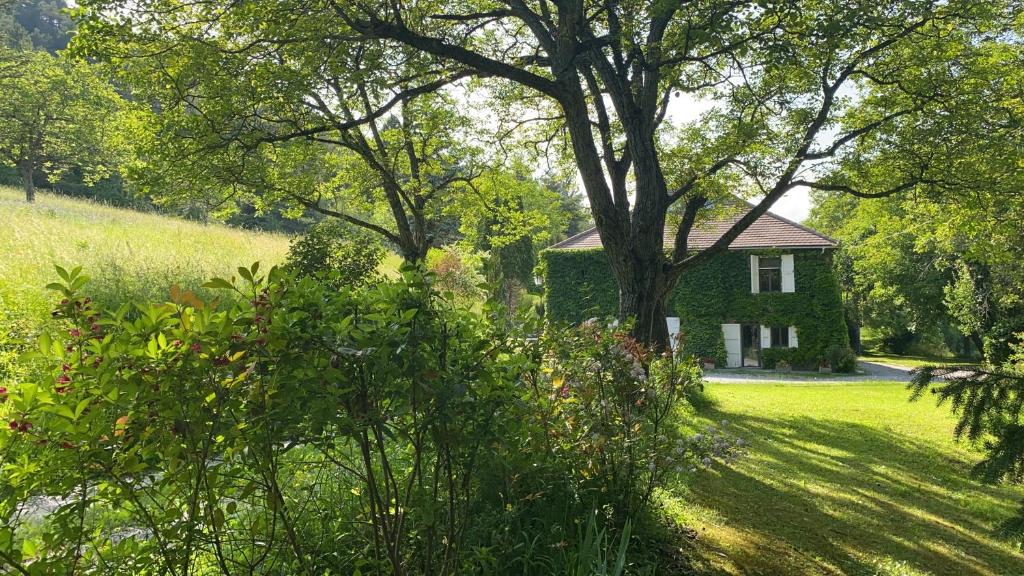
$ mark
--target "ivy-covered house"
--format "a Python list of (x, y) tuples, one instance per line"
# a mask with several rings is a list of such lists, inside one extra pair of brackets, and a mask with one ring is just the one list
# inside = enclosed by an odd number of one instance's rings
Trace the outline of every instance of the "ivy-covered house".
[[(713, 358), (720, 367), (774, 367), (783, 359), (795, 368), (814, 369), (836, 349), (849, 347), (839, 287), (833, 272), (832, 259), (837, 242), (809, 228), (768, 212), (759, 218), (722, 253), (684, 274), (668, 303), (668, 328), (672, 336), (680, 332), (683, 349), (701, 358)], [(617, 287), (596, 229), (590, 229), (556, 244), (542, 253), (542, 269), (547, 314), (550, 320), (577, 323), (593, 317), (615, 316), (618, 304)], [(694, 228), (687, 244), (697, 250), (709, 247), (750, 208), (749, 204), (743, 203), (740, 209)], [(672, 231), (665, 231), (665, 246), (672, 246)]]

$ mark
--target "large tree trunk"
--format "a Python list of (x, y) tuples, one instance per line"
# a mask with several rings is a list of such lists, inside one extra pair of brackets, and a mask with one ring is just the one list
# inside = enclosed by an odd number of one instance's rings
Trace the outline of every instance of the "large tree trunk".
[(33, 171), (31, 165), (27, 167), (23, 166), (19, 167), (19, 171), (22, 177), (26, 200), (26, 202), (33, 203), (35, 199), (35, 188)]
[(620, 287), (619, 300), (619, 316), (621, 320), (633, 320), (633, 325), (631, 335), (642, 343), (646, 343), (659, 350), (669, 350), (669, 337), (666, 321), (666, 306), (667, 296), (662, 289), (651, 289), (635, 284), (628, 284)]

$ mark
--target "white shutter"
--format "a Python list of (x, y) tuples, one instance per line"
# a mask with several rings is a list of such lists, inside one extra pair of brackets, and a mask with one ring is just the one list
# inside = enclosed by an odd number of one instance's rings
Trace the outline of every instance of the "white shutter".
[(764, 349), (771, 348), (772, 344), (771, 339), (771, 328), (768, 326), (764, 326), (762, 325), (760, 329), (761, 333), (761, 348)]
[(756, 255), (750, 255), (750, 262), (751, 288), (751, 293), (759, 293), (759, 257)]
[(782, 279), (781, 286), (781, 291), (785, 293), (790, 293), (795, 292), (794, 259), (793, 254), (783, 254), (781, 257), (781, 275)]
[(722, 324), (723, 335), (727, 356), (726, 367), (741, 367), (741, 329), (740, 324)]
[(788, 330), (789, 334), (789, 347), (794, 348), (798, 348), (797, 330), (795, 326), (790, 326)]
[(677, 342), (677, 336), (680, 330), (680, 319), (677, 317), (667, 317), (666, 320), (669, 337), (669, 341), (672, 348), (675, 349)]

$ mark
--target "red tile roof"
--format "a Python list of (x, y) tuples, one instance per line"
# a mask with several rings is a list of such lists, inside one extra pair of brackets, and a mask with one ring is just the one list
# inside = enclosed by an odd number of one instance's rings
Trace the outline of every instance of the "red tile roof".
[[(734, 250), (768, 248), (833, 248), (838, 245), (836, 241), (805, 226), (768, 212), (760, 217), (731, 243), (729, 249)], [(734, 214), (696, 226), (688, 235), (688, 247), (697, 250), (709, 247), (752, 207), (745, 203), (746, 207)], [(550, 249), (585, 249), (602, 247), (601, 240), (595, 227), (553, 245)], [(675, 232), (670, 225), (665, 228), (664, 237), (665, 247), (673, 246)]]

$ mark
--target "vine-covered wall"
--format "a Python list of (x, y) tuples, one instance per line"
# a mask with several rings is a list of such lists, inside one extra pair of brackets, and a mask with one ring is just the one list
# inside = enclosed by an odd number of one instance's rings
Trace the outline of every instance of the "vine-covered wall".
[[(726, 360), (721, 323), (752, 323), (776, 326), (796, 326), (799, 345), (796, 349), (770, 355), (772, 361), (786, 358), (794, 367), (815, 368), (831, 346), (849, 346), (838, 282), (833, 275), (831, 250), (779, 250), (728, 251), (685, 273), (669, 301), (669, 315), (679, 316), (684, 349), (698, 357), (713, 357), (722, 366)], [(541, 253), (541, 271), (544, 277), (547, 317), (554, 321), (575, 323), (594, 317), (614, 316), (617, 312), (618, 290), (605, 254), (601, 249), (584, 250), (548, 250)], [(795, 293), (751, 293), (749, 255), (777, 256), (783, 253), (794, 253)]]

